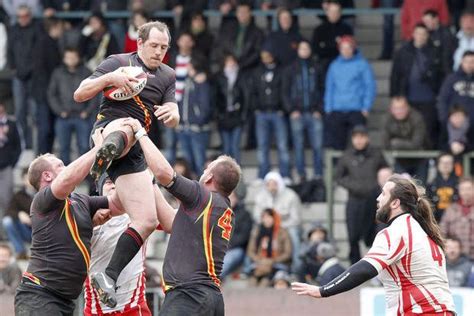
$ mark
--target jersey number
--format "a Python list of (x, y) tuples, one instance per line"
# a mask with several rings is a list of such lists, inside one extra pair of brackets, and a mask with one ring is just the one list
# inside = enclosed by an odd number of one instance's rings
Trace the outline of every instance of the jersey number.
[(443, 258), (438, 246), (432, 239), (428, 237), (428, 238), (430, 245), (432, 256), (433, 260), (437, 262), (438, 262), (439, 266), (442, 266), (442, 262)]
[(229, 209), (227, 209), (219, 219), (218, 222), (218, 226), (223, 229), (222, 234), (222, 238), (226, 239), (228, 241), (230, 240), (232, 228), (232, 224), (231, 224), (233, 212)]

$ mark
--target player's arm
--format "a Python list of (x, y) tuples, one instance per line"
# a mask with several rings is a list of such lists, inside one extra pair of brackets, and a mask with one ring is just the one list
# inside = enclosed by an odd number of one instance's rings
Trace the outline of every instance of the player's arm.
[(166, 127), (172, 128), (176, 127), (179, 123), (180, 118), (179, 109), (177, 103), (173, 102), (165, 102), (162, 106), (156, 105), (154, 106), (155, 110), (154, 114), (157, 118), (157, 119), (162, 121)]
[(77, 185), (81, 183), (89, 173), (90, 168), (95, 160), (96, 153), (102, 144), (103, 140), (102, 134), (102, 129), (98, 128), (92, 136), (95, 146), (76, 160), (63, 169), (51, 183), (51, 191), (54, 197), (59, 200), (63, 200), (67, 198)]
[(164, 197), (158, 185), (154, 184), (155, 203), (156, 207), (157, 215), (159, 222), (161, 226), (166, 233), (171, 233), (172, 229), (172, 226), (177, 210), (171, 207)]
[(296, 282), (292, 283), (292, 289), (299, 295), (306, 295), (317, 298), (333, 296), (350, 290), (358, 286), (376, 276), (378, 273), (377, 269), (371, 264), (364, 260), (360, 260), (326, 285), (320, 287), (303, 283)]

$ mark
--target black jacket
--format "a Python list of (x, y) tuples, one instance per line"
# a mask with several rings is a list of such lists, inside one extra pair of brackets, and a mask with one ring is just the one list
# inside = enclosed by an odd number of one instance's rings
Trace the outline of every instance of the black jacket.
[(275, 64), (274, 69), (262, 64), (254, 72), (252, 85), (251, 87), (252, 91), (250, 100), (251, 100), (253, 110), (258, 111), (269, 111), (274, 112), (279, 111), (288, 112), (289, 109), (284, 108), (283, 97), (284, 93), (283, 86), (283, 69)]
[(13, 220), (18, 220), (18, 215), (20, 211), (26, 212), (28, 215), (30, 212), (30, 208), (33, 198), (34, 194), (28, 193), (24, 187), (22, 189), (13, 194), (8, 207), (5, 213), (6, 216), (10, 216)]
[(337, 164), (335, 178), (338, 184), (345, 188), (349, 191), (349, 194), (358, 197), (368, 197), (373, 189), (377, 187), (377, 172), (380, 168), (388, 166), (381, 151), (370, 146), (364, 150), (358, 151), (351, 146), (342, 155)]
[[(415, 61), (416, 49), (412, 41), (403, 45), (395, 55), (392, 67), (390, 81), (390, 96), (404, 95), (405, 97), (408, 93), (408, 87), (410, 78), (410, 74)], [(422, 50), (429, 62), (427, 69), (422, 76), (424, 81), (429, 84), (435, 94), (436, 94), (439, 89), (441, 78), (441, 71), (442, 67), (439, 52), (432, 44), (427, 44)]]
[(214, 83), (215, 103), (215, 107), (217, 114), (217, 123), (219, 128), (222, 129), (229, 130), (235, 128), (244, 124), (248, 114), (248, 89), (241, 75), (239, 74), (233, 88), (229, 91), (227, 78), (223, 73), (219, 73), (216, 77)]
[(447, 180), (443, 179), (441, 175), (437, 173), (436, 177), (427, 187), (427, 193), (437, 210), (445, 210), (451, 203), (457, 199), (457, 194), (458, 178), (453, 172)]
[[(284, 100), (285, 108), (289, 110), (289, 112), (296, 111), (304, 112), (305, 111), (314, 112), (316, 111), (322, 113), (323, 109), (324, 82), (322, 66), (316, 63), (314, 59), (303, 60), (298, 58), (285, 69), (284, 83)], [(304, 109), (304, 95), (303, 91), (304, 87), (303, 82), (303, 72), (302, 70), (305, 63), (307, 65), (308, 73), (308, 86), (307, 86), (309, 98), (309, 108)]]
[(34, 61), (33, 84), (33, 93), (37, 99), (45, 99), (47, 94), (48, 85), (52, 74), (55, 68), (60, 65), (62, 60), (58, 42), (59, 41), (52, 38), (46, 33), (45, 33), (38, 36), (38, 40), (35, 44), (35, 57)]
[(234, 228), (231, 239), (229, 245), (229, 249), (238, 248), (242, 248), (246, 250), (249, 241), (252, 228), (253, 224), (252, 217), (248, 211), (247, 211), (242, 203), (238, 203), (234, 208), (235, 220)]
[(331, 23), (327, 21), (324, 22), (315, 29), (312, 36), (312, 44), (313, 52), (319, 59), (324, 60), (328, 64), (339, 55), (336, 39), (344, 35), (353, 35), (353, 30), (351, 26), (341, 20), (336, 23)]
[(0, 132), (0, 170), (9, 166), (14, 167), (18, 161), (21, 153), (21, 142), (19, 134), (16, 123), (13, 119), (7, 118), (6, 124), (0, 123), (0, 129), (3, 129)]
[(271, 52), (281, 66), (282, 65), (287, 66), (296, 59), (297, 55), (297, 50), (298, 44), (302, 39), (301, 35), (296, 28), (292, 28), (287, 32), (280, 30), (270, 33), (265, 41), (263, 46)]
[(33, 71), (37, 52), (35, 50), (35, 46), (37, 41), (40, 37), (41, 32), (38, 24), (34, 20), (28, 27), (21, 27), (17, 24), (11, 27), (9, 31), (7, 53), (8, 64), (11, 69), (16, 70), (16, 76), (22, 80), (27, 80), (31, 78)]
[(453, 71), (453, 56), (457, 46), (457, 39), (452, 33), (448, 27), (444, 26), (440, 26), (437, 30), (430, 32), (430, 39), (433, 45), (438, 51), (438, 53), (441, 59), (442, 77), (444, 77)]

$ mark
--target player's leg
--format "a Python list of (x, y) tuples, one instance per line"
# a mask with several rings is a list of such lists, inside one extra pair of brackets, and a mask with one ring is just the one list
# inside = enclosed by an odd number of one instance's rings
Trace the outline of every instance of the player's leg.
[(127, 229), (120, 237), (115, 248), (114, 252), (104, 273), (98, 273), (92, 277), (92, 285), (98, 291), (101, 301), (111, 307), (114, 307), (116, 303), (115, 294), (115, 284), (120, 273), (133, 258), (140, 249), (147, 237), (154, 231), (158, 224), (155, 206), (154, 190), (151, 181), (151, 177), (148, 171), (137, 172), (119, 176), (115, 182), (116, 186), (116, 191), (124, 208), (131, 219), (131, 224)]
[(116, 119), (107, 124), (102, 133), (105, 140), (96, 155), (96, 159), (91, 169), (91, 176), (96, 180), (106, 171), (114, 159), (117, 159), (126, 155), (134, 143), (134, 135), (132, 129), (128, 126), (124, 126), (122, 123), (124, 119)]

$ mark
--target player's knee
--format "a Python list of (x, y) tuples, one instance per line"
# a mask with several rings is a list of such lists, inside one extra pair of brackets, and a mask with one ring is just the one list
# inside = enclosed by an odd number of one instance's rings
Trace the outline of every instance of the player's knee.
[(155, 215), (155, 217), (149, 216), (150, 217), (145, 217), (139, 222), (141, 223), (137, 223), (140, 227), (143, 232), (149, 234), (155, 230), (158, 225), (158, 220)]

